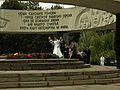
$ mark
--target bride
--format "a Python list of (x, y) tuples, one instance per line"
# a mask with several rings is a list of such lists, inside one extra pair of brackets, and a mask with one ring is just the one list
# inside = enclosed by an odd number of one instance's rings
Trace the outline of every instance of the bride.
[(63, 56), (60, 50), (60, 40), (58, 40), (55, 36), (54, 39), (53, 43), (54, 45), (53, 54), (55, 54), (60, 57), (64, 57)]

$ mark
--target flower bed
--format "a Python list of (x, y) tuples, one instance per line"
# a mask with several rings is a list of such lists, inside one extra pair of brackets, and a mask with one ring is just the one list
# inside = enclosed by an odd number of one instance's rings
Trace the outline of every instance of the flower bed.
[(44, 59), (55, 58), (59, 58), (57, 55), (49, 53), (36, 53), (24, 54), (16, 53), (14, 54), (10, 54), (6, 55), (6, 57), (4, 58), (9, 59)]

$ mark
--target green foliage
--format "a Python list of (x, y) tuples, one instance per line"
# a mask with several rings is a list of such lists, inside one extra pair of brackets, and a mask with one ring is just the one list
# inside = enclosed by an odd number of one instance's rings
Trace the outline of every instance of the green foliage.
[(48, 53), (47, 58), (59, 58), (57, 55), (50, 53)]
[(15, 58), (18, 59), (26, 59), (26, 57), (27, 59), (26, 54), (18, 54), (18, 56), (17, 54)]
[(21, 10), (22, 8), (22, 7), (18, 1), (5, 0), (5, 2), (1, 5), (1, 9), (8, 9)]
[(40, 5), (39, 7), (39, 2), (35, 2), (29, 1), (27, 2), (20, 2), (20, 6), (21, 5), (23, 10), (42, 10), (43, 9)]
[(32, 58), (34, 59), (38, 59), (42, 58), (42, 57), (41, 53), (32, 53)]
[(83, 48), (89, 48), (91, 50), (91, 54), (90, 58), (91, 60), (91, 64), (99, 64), (99, 59), (101, 55), (104, 55), (106, 58), (108, 54), (114, 62), (115, 58), (114, 43), (114, 33), (113, 31), (105, 33), (100, 34), (93, 31), (89, 31), (91, 32), (83, 32), (80, 34), (80, 38), (78, 43), (77, 46), (77, 50), (79, 50)]
[(26, 2), (22, 2), (9, 0), (5, 0), (5, 2), (1, 5), (1, 9), (7, 9), (20, 10), (42, 10), (42, 8), (43, 7), (39, 6), (39, 2), (32, 2), (30, 1)]
[(52, 10), (55, 9), (62, 9), (63, 7), (58, 4), (57, 4), (53, 6), (52, 4), (51, 8)]
[(91, 61), (91, 64), (94, 65), (99, 65), (100, 63), (99, 56), (95, 55), (90, 57)]
[(6, 54), (19, 52), (28, 54), (29, 53), (36, 53), (47, 52), (47, 48), (46, 50), (48, 41), (48, 36), (51, 36), (51, 34), (45, 34), (47, 35), (41, 34), (0, 34), (0, 54)]

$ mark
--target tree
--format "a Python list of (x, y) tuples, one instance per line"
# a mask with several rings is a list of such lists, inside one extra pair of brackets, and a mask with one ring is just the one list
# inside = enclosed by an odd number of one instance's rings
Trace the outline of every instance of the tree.
[(39, 2), (35, 2), (29, 1), (27, 2), (20, 2), (20, 3), (22, 6), (24, 10), (42, 10), (43, 9), (40, 5), (39, 7)]
[(106, 33), (101, 34), (97, 33), (94, 31), (91, 31), (87, 32), (81, 32), (79, 42), (77, 44), (77, 50), (83, 49), (85, 48), (89, 48), (91, 51), (91, 63), (95, 63), (99, 64), (99, 59), (101, 55), (104, 55), (106, 57), (108, 55), (110, 56), (112, 60), (115, 60), (115, 56), (114, 45), (114, 31), (113, 31)]
[(8, 9), (21, 10), (22, 8), (22, 7), (18, 1), (13, 1), (5, 0), (5, 2), (3, 2), (2, 6), (1, 4), (1, 9)]
[(33, 2), (29, 1), (27, 2), (23, 2), (19, 1), (21, 2), (17, 1), (5, 0), (5, 2), (1, 5), (1, 9), (7, 9), (20, 10), (42, 10), (42, 8), (43, 7), (39, 6), (39, 2)]
[[(18, 52), (27, 53), (34, 52), (38, 52), (42, 51), (40, 49), (40, 47), (42, 47), (45, 48), (45, 44), (44, 46), (42, 46), (43, 44), (44, 43), (40, 41), (42, 36), (40, 35), (27, 35), (21, 34), (23, 35), (17, 34), (0, 34), (0, 54), (6, 54)], [(5, 2), (1, 5), (1, 9), (5, 9), (20, 10), (40, 10), (43, 8), (41, 7), (40, 7), (38, 2), (32, 2), (28, 1), (30, 2), (15, 1), (9, 0), (5, 0)], [(45, 39), (43, 39), (41, 40), (45, 41)], [(34, 38), (39, 37), (36, 39)], [(41, 46), (39, 47), (37, 46)], [(37, 41), (34, 41), (35, 40)]]
[(58, 4), (54, 5), (52, 5), (51, 8), (52, 10), (57, 9), (62, 9), (63, 7)]

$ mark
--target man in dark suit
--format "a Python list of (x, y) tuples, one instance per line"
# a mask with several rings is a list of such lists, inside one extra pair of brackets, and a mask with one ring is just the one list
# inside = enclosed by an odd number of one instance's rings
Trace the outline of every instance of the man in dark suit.
[(52, 37), (48, 37), (48, 41), (47, 48), (48, 53), (53, 53), (53, 42), (51, 38)]
[(61, 36), (60, 39), (60, 48), (62, 55), (64, 55), (65, 47), (65, 42)]
[(90, 58), (91, 52), (89, 48), (86, 48), (85, 51), (85, 55), (86, 53), (85, 58), (85, 62), (86, 64), (90, 64)]

